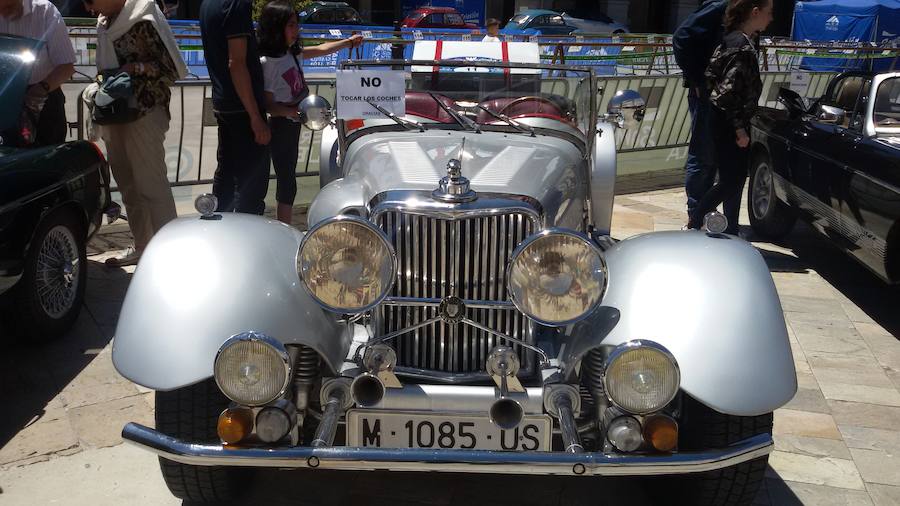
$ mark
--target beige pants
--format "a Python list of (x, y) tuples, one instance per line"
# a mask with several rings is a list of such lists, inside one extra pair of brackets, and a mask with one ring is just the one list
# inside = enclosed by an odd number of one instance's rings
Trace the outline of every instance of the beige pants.
[(107, 125), (102, 128), (102, 136), (107, 148), (109, 164), (122, 197), (137, 251), (143, 251), (154, 234), (164, 225), (176, 217), (175, 204), (167, 177), (167, 168), (165, 161), (164, 139), (169, 126), (169, 116), (164, 108), (156, 107), (134, 122), (117, 125)]

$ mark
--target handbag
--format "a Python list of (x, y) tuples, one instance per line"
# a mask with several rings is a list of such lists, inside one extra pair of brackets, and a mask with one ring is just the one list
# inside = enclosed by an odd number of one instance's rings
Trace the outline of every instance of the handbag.
[(104, 76), (94, 97), (93, 101), (92, 118), (94, 123), (101, 125), (120, 124), (132, 122), (139, 118), (140, 112), (134, 92), (132, 77), (126, 72), (120, 72)]

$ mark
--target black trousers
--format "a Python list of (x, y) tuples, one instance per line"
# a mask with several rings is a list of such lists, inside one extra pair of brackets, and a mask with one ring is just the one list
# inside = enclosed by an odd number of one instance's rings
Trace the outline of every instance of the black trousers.
[(38, 119), (36, 130), (35, 146), (45, 146), (63, 143), (66, 139), (68, 126), (65, 111), (65, 96), (61, 89), (57, 88), (48, 94), (45, 104)]
[[(718, 207), (721, 203), (742, 193), (745, 180), (749, 171), (750, 149), (739, 147), (736, 142), (736, 135), (734, 126), (724, 113), (712, 106), (711, 122), (712, 140), (714, 144), (718, 180), (699, 200), (690, 217), (690, 224), (694, 229), (702, 226), (704, 216)], [(726, 232), (734, 234), (738, 233), (738, 223), (729, 223)]]
[(262, 215), (265, 209), (264, 200), (268, 190), (269, 174), (269, 147), (256, 144), (250, 122), (249, 116), (246, 112), (224, 113), (216, 112), (218, 128), (217, 168), (214, 176), (213, 191), (218, 200), (218, 212), (237, 212)]
[(272, 162), (277, 178), (276, 198), (278, 203), (293, 205), (297, 192), (296, 171), (299, 149), (299, 142), (301, 130), (301, 124), (283, 117), (272, 117), (269, 121), (272, 136), (270, 146)]

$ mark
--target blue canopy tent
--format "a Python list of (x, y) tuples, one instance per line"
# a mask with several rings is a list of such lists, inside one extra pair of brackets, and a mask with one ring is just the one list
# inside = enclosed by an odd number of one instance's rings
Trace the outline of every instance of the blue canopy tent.
[[(795, 6), (792, 33), (793, 40), (867, 42), (881, 43), (900, 37), (900, 0), (812, 0), (797, 2)], [(829, 58), (809, 58), (804, 58), (803, 67), (813, 70), (839, 70), (868, 67), (867, 63), (873, 63), (875, 69), (890, 68), (893, 59), (863, 61)]]

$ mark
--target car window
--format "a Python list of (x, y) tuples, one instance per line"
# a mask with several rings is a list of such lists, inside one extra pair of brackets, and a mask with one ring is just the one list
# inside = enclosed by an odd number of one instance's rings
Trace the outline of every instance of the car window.
[(549, 16), (545, 15), (541, 15), (543, 16), (538, 16), (534, 18), (531, 24), (531, 26), (543, 26), (548, 24), (549, 22)]
[(882, 82), (877, 90), (874, 107), (874, 114), (873, 119), (876, 128), (881, 127), (895, 127), (900, 126), (900, 78), (891, 78)]
[(562, 17), (560, 16), (547, 16), (547, 23), (545, 24), (556, 26), (560, 26), (565, 25), (565, 23)]
[(441, 13), (435, 13), (428, 16), (425, 20), (426, 23), (431, 24), (444, 24), (444, 15)]
[(447, 13), (445, 16), (445, 20), (446, 24), (453, 25), (463, 25), (464, 23), (463, 18), (459, 14), (453, 13)]
[(515, 24), (520, 25), (525, 23), (529, 20), (527, 15), (517, 15), (513, 17), (512, 17), (509, 22), (511, 24)]
[(333, 12), (326, 10), (322, 10), (316, 12), (311, 15), (308, 22), (313, 23), (320, 23), (324, 24), (328, 23), (332, 23), (334, 20)]
[(335, 22), (340, 23), (359, 22), (360, 19), (356, 12), (352, 9), (342, 9), (333, 11), (334, 13)]
[(830, 95), (823, 97), (822, 104), (837, 107), (845, 111), (845, 118), (843, 123), (836, 126), (861, 130), (864, 122), (864, 103), (871, 85), (871, 80), (864, 76), (846, 76), (835, 83)]
[(409, 19), (412, 21), (417, 21), (421, 19), (425, 16), (424, 13), (420, 12), (414, 12), (410, 14)]

